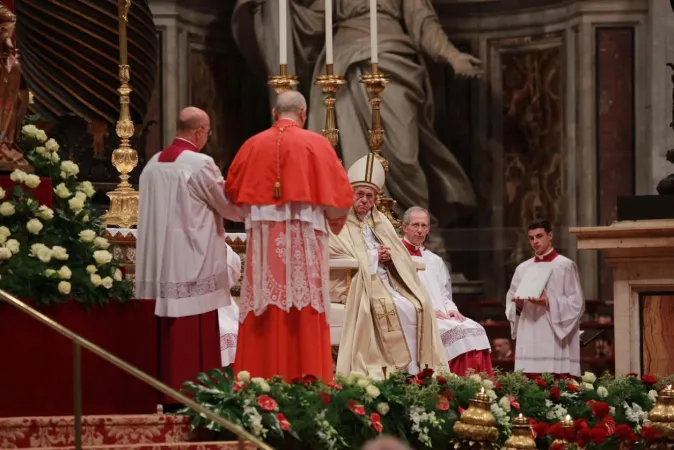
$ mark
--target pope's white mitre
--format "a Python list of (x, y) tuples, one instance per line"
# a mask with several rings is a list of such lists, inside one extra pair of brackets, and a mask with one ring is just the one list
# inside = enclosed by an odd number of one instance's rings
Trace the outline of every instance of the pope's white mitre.
[(381, 192), (385, 183), (385, 171), (381, 163), (372, 153), (368, 153), (368, 155), (361, 158), (354, 163), (348, 170), (348, 177), (353, 187), (364, 186), (376, 189), (376, 191)]

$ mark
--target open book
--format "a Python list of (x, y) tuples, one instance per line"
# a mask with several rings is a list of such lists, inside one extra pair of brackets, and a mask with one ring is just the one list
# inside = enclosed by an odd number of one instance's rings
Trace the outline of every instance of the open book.
[(518, 286), (514, 297), (523, 299), (532, 298), (540, 298), (552, 273), (552, 267), (548, 264), (532, 264), (527, 270)]

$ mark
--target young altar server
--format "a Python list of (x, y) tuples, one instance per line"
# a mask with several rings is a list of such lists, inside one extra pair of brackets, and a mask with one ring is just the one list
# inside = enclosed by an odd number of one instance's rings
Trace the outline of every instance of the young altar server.
[[(139, 213), (137, 247), (136, 295), (138, 299), (150, 299), (156, 302), (155, 315), (159, 317), (159, 379), (171, 388), (179, 390), (183, 382), (192, 379), (199, 373), (221, 366), (220, 339), (217, 310), (230, 302), (227, 260), (227, 249), (223, 219), (240, 220), (237, 210), (228, 201), (224, 192), (224, 180), (212, 157), (200, 153), (207, 141), (210, 133), (210, 119), (205, 112), (192, 106), (180, 111), (177, 134), (171, 145), (150, 159), (141, 174), (139, 185)], [(172, 398), (163, 397), (164, 412), (171, 412), (179, 407)]]
[(228, 277), (230, 289), (230, 305), (218, 308), (218, 314), (220, 334), (220, 344), (221, 350), (222, 366), (226, 367), (234, 363), (236, 351), (237, 339), (239, 324), (239, 310), (238, 305), (231, 295), (231, 287), (235, 286), (241, 277), (241, 257), (227, 244), (227, 255)]
[[(553, 237), (551, 225), (546, 219), (531, 223), (528, 227), (528, 238), (535, 255), (517, 267), (509, 290), (506, 297), (506, 315), (511, 325), (512, 338), (516, 339), (515, 370), (531, 375), (550, 373), (563, 376), (567, 375), (580, 376), (580, 323), (584, 310), (584, 300), (576, 264), (572, 261), (556, 252), (552, 245)], [(518, 292), (537, 292), (542, 290), (538, 297), (526, 297)]]
[(402, 228), (404, 235), (402, 241), (412, 258), (422, 260), (425, 264), (425, 270), (417, 272), (422, 284), (431, 298), (433, 305), (443, 346), (447, 355), (451, 372), (462, 376), (471, 370), (475, 373), (484, 373), (492, 376), (493, 372), (490, 352), (491, 348), (488, 337), (483, 327), (474, 321), (463, 316), (459, 311), (452, 298), (452, 290), (450, 274), (445, 261), (438, 255), (425, 248), (423, 244), (430, 230), (430, 218), (428, 212), (420, 207), (413, 207), (404, 212)]

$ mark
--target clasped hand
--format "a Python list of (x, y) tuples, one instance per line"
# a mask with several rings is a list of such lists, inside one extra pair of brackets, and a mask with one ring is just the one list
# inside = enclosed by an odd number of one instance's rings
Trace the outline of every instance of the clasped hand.
[(451, 311), (446, 313), (440, 310), (436, 311), (436, 317), (440, 319), (446, 319), (444, 320), (453, 319), (462, 322), (466, 320), (466, 319), (462, 314), (457, 311)]
[[(549, 299), (546, 292), (544, 290), (540, 298), (536, 298), (530, 297), (526, 299), (528, 301), (533, 304), (540, 306), (548, 307), (549, 303)], [(517, 308), (521, 310), (523, 308), (525, 299), (519, 298), (515, 298), (512, 300), (516, 303)]]
[(379, 263), (385, 264), (391, 261), (391, 255), (390, 250), (387, 246), (381, 245), (378, 248), (378, 257)]

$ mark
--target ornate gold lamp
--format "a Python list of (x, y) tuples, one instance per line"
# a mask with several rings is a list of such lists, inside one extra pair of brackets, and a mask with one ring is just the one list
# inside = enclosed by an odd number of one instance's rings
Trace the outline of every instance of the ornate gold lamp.
[[(565, 418), (560, 422), (564, 431), (564, 435), (566, 436), (568, 430), (574, 430), (574, 422), (570, 415), (567, 414)], [(571, 446), (571, 442), (567, 441), (565, 437), (561, 439), (557, 439), (553, 441), (553, 445), (556, 444), (563, 446), (563, 448), (567, 449)]]
[(117, 226), (123, 228), (128, 228), (136, 225), (138, 220), (138, 193), (129, 182), (130, 172), (138, 165), (138, 156), (136, 150), (131, 147), (130, 140), (134, 134), (134, 126), (130, 113), (130, 95), (132, 91), (129, 86), (130, 72), (128, 60), (126, 28), (128, 23), (128, 16), (131, 5), (131, 0), (118, 0), (120, 58), (119, 75), (121, 85), (118, 91), (120, 95), (120, 117), (117, 123), (116, 132), (120, 140), (120, 146), (112, 152), (112, 163), (120, 174), (120, 182), (114, 191), (107, 194), (111, 201), (110, 208), (106, 213), (104, 222), (106, 226)]
[(287, 72), (287, 64), (280, 64), (279, 75), (274, 75), (269, 78), (268, 85), (272, 86), (277, 95), (282, 93), (293, 89), (295, 85), (299, 84), (298, 77), (294, 75), (289, 75)]
[(325, 123), (322, 131), (323, 135), (327, 138), (333, 147), (336, 147), (339, 141), (339, 136), (337, 127), (335, 110), (336, 98), (336, 93), (339, 89), (347, 81), (341, 76), (333, 73), (333, 64), (326, 64), (326, 74), (318, 76), (314, 84), (320, 87), (324, 95), (324, 104), (326, 108)]
[[(381, 94), (390, 80), (386, 74), (379, 72), (377, 63), (372, 63), (372, 73), (361, 75), (360, 82), (364, 84), (369, 95), (369, 100), (372, 110), (371, 125), (368, 131), (368, 143), (370, 150), (377, 158), (381, 163), (385, 171), (389, 171), (389, 165), (387, 160), (382, 156), (381, 151), (384, 140), (384, 131), (381, 120)], [(401, 224), (399, 220), (393, 216), (393, 209), (397, 203), (389, 197), (380, 197), (378, 201), (378, 207), (389, 219), (393, 223), (394, 228), (398, 228)]]
[(496, 425), (496, 421), (491, 411), (491, 399), (487, 396), (482, 387), (481, 392), (469, 401), (469, 407), (461, 416), (459, 421), (455, 422), (453, 429), (455, 433), (459, 436), (460, 440), (455, 443), (454, 448), (462, 448), (465, 444), (473, 448), (485, 448), (499, 448), (495, 443), (499, 436), (499, 431)]
[(659, 439), (667, 441), (674, 441), (674, 391), (671, 384), (660, 391), (656, 400), (656, 404), (652, 410), (649, 413), (648, 417), (651, 423), (651, 425), (658, 433)]
[(533, 434), (527, 418), (520, 414), (519, 416), (513, 420), (512, 434), (505, 443), (501, 450), (516, 450), (523, 449), (536, 450), (536, 443), (533, 437)]

